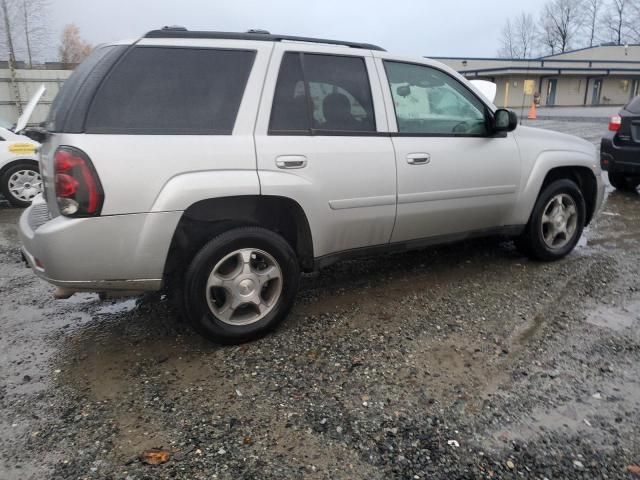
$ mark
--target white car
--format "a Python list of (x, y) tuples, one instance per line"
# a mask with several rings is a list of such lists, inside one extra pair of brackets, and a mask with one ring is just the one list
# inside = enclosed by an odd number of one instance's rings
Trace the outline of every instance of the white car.
[(43, 85), (28, 104), (15, 126), (10, 125), (6, 120), (0, 119), (0, 193), (15, 207), (28, 207), (31, 203), (32, 199), (42, 191), (42, 180), (39, 170), (37, 152), (39, 144), (26, 136), (19, 134), (24, 128), (35, 107), (45, 90)]

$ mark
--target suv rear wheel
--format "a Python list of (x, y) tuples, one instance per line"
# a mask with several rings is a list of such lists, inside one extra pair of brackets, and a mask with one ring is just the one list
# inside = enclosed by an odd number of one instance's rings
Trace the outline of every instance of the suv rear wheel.
[(269, 230), (257, 227), (243, 227), (228, 231), (216, 237), (205, 245), (194, 258), (185, 275), (184, 295), (185, 309), (188, 319), (197, 331), (213, 341), (224, 343), (240, 343), (263, 335), (276, 326), (288, 313), (294, 301), (299, 282), (299, 265), (294, 251), (282, 237)]
[(608, 177), (609, 181), (613, 187), (619, 190), (626, 191), (635, 191), (640, 184), (640, 176), (629, 176), (619, 173), (615, 173), (609, 172)]
[(36, 163), (25, 161), (19, 161), (12, 165), (5, 171), (0, 180), (0, 190), (4, 196), (13, 206), (23, 208), (29, 206), (34, 197), (42, 191), (42, 179)]
[(568, 179), (561, 179), (553, 182), (546, 186), (539, 196), (525, 231), (515, 242), (518, 249), (526, 255), (534, 259), (545, 261), (557, 260), (565, 256), (573, 250), (581, 235), (584, 227), (586, 215), (586, 208), (583, 195), (576, 183)]

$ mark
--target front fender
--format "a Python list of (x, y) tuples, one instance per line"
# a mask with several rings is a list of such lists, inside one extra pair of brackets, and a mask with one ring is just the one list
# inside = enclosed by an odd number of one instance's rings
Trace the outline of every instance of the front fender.
[(600, 178), (600, 170), (595, 154), (591, 155), (581, 151), (563, 150), (550, 150), (541, 152), (527, 171), (523, 172), (523, 176), (522, 183), (523, 187), (518, 199), (512, 218), (511, 224), (516, 225), (525, 225), (528, 221), (545, 179), (550, 171), (557, 168), (568, 167), (583, 167), (589, 169), (597, 180)]
[(260, 184), (256, 170), (225, 170), (223, 171), (202, 171), (185, 173), (173, 177), (167, 181), (152, 204), (151, 212), (170, 211), (183, 211), (197, 202), (205, 199), (246, 195), (260, 195)]

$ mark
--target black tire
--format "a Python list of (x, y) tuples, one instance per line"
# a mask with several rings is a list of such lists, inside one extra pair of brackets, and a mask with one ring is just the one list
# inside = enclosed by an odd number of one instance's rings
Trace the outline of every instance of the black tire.
[[(561, 179), (553, 182), (546, 186), (539, 195), (524, 233), (515, 240), (516, 247), (524, 254), (533, 259), (543, 261), (554, 261), (562, 258), (573, 250), (579, 240), (585, 225), (586, 207), (583, 195), (576, 183), (568, 179)], [(543, 237), (542, 219), (546, 208), (552, 199), (561, 194), (565, 194), (571, 197), (577, 210), (577, 219), (575, 229), (568, 242), (560, 248), (552, 248), (548, 246)]]
[(623, 174), (619, 173), (608, 172), (608, 178), (611, 185), (616, 189), (623, 191), (636, 191), (640, 183), (640, 176), (627, 176)]
[[(259, 338), (273, 329), (286, 317), (294, 302), (299, 284), (300, 271), (296, 254), (286, 240), (272, 231), (258, 227), (240, 227), (221, 234), (210, 241), (196, 254), (186, 272), (183, 291), (184, 309), (187, 318), (196, 331), (214, 342), (228, 344), (237, 344)], [(272, 309), (262, 318), (247, 325), (233, 325), (218, 318), (210, 307), (207, 301), (207, 281), (215, 266), (228, 255), (240, 249), (257, 249), (267, 253), (276, 261), (282, 273), (281, 293)]]
[(25, 208), (31, 205), (31, 201), (24, 201), (16, 197), (10, 192), (9, 183), (13, 175), (22, 170), (28, 170), (39, 173), (37, 163), (30, 161), (18, 161), (7, 168), (0, 179), (0, 190), (7, 201), (12, 205), (19, 208)]

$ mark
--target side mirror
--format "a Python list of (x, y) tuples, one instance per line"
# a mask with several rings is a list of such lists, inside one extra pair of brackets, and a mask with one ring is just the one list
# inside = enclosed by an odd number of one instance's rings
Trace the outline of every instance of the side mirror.
[(509, 132), (515, 130), (518, 124), (518, 118), (516, 113), (512, 111), (505, 109), (497, 109), (494, 114), (494, 123), (493, 127), (495, 132)]

